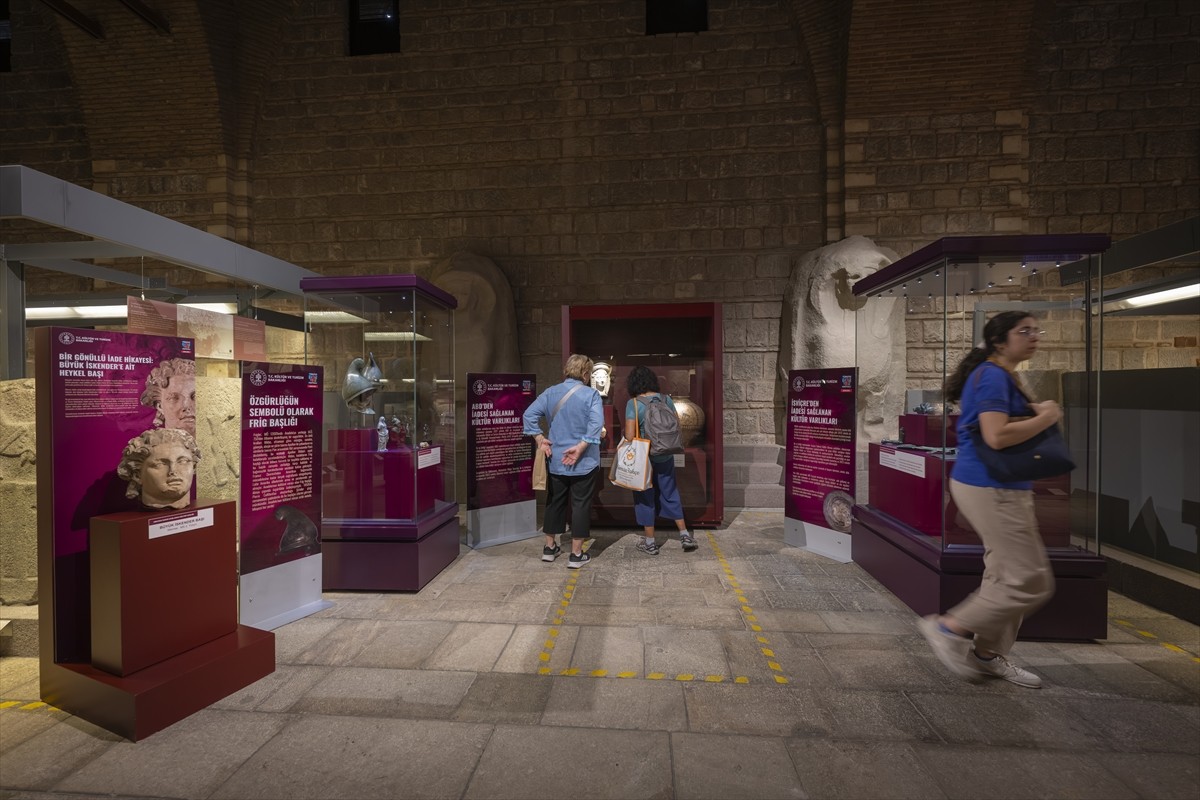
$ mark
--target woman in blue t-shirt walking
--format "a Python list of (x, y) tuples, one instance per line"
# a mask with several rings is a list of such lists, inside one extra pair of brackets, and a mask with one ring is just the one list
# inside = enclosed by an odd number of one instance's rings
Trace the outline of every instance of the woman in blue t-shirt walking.
[(950, 495), (984, 544), (984, 571), (980, 588), (944, 615), (926, 617), (918, 625), (938, 658), (954, 673), (971, 681), (994, 676), (1028, 688), (1040, 688), (1042, 679), (1006, 659), (1024, 617), (1044, 605), (1054, 593), (1054, 578), (1036, 522), (1031, 482), (1001, 483), (991, 478), (975, 451), (969, 427), (977, 424), (987, 446), (999, 450), (1025, 441), (1059, 422), (1062, 413), (1056, 401), (1031, 402), (1020, 386), (1014, 371), (1018, 364), (1034, 356), (1042, 333), (1035, 318), (1022, 311), (1005, 311), (994, 316), (984, 327), (984, 345), (971, 350), (946, 382), (945, 400), (962, 403), (958, 426), (958, 450), (950, 481)]

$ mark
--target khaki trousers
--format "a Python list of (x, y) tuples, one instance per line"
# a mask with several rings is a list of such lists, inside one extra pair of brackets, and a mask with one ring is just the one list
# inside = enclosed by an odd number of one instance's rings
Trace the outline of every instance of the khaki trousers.
[(1032, 491), (973, 486), (950, 480), (950, 492), (961, 513), (969, 521), (984, 545), (984, 571), (980, 588), (946, 613), (975, 635), (976, 649), (1005, 655), (1011, 650), (1023, 618), (1045, 604), (1054, 594), (1054, 577), (1035, 519)]

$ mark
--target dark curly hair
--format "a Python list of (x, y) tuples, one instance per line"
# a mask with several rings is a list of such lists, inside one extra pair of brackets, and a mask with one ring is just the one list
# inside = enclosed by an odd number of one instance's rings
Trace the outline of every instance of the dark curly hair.
[(646, 366), (637, 366), (629, 374), (627, 380), (627, 388), (629, 396), (633, 397), (646, 392), (660, 392), (660, 386), (657, 376)]
[(957, 368), (947, 379), (944, 386), (944, 399), (951, 402), (958, 402), (961, 398), (966, 381), (972, 371), (996, 352), (996, 346), (1006, 342), (1009, 332), (1023, 320), (1035, 316), (1027, 312), (1017, 310), (998, 313), (987, 322), (983, 330), (984, 343), (982, 347), (975, 347), (962, 359)]

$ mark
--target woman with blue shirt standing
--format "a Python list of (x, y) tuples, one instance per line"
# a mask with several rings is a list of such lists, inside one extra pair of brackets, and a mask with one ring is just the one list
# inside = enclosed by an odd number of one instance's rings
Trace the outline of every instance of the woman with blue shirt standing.
[(1054, 593), (1054, 577), (1036, 522), (1031, 482), (1001, 483), (991, 478), (976, 452), (969, 429), (976, 424), (985, 443), (996, 451), (1025, 441), (1059, 422), (1062, 412), (1055, 401), (1033, 402), (1028, 399), (1014, 374), (1017, 366), (1035, 355), (1042, 333), (1035, 318), (1021, 311), (1005, 311), (994, 316), (984, 327), (984, 345), (969, 352), (946, 382), (945, 400), (960, 403), (957, 456), (951, 476), (949, 493), (984, 545), (984, 571), (980, 588), (944, 615), (925, 617), (918, 625), (936, 655), (949, 670), (971, 681), (994, 676), (1028, 688), (1040, 688), (1042, 679), (1006, 659), (1024, 617), (1042, 607)]
[[(650, 555), (657, 555), (660, 551), (655, 540), (655, 522), (658, 515), (673, 520), (679, 533), (682, 549), (689, 552), (698, 549), (695, 540), (686, 527), (679, 490), (675, 478), (674, 454), (650, 456), (653, 486), (644, 491), (634, 491), (635, 520), (643, 527), (644, 537), (637, 545), (637, 550)], [(659, 380), (650, 369), (644, 366), (636, 366), (627, 377), (627, 388), (629, 396), (624, 415), (624, 437), (631, 441), (639, 431), (645, 431), (645, 413), (647, 402), (665, 402), (673, 413), (677, 413), (672, 397), (660, 394)]]
[[(599, 465), (599, 444), (603, 425), (602, 402), (598, 393), (588, 385), (593, 367), (593, 361), (585, 355), (572, 354), (564, 365), (564, 380), (540, 393), (523, 415), (523, 434), (534, 436), (538, 447), (547, 458), (547, 496), (543, 527), (545, 538), (542, 561), (553, 562), (562, 552), (557, 541), (557, 536), (565, 531), (568, 500), (571, 506), (572, 551), (568, 560), (567, 568), (578, 569), (589, 561), (589, 556), (581, 551), (590, 531), (590, 513)], [(541, 419), (546, 419), (548, 436), (542, 434)]]

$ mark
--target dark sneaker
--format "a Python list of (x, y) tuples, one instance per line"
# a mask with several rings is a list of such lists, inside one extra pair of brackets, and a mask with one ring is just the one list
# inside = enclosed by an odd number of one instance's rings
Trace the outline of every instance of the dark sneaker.
[(643, 538), (636, 546), (636, 549), (641, 552), (651, 555), (657, 555), (660, 553), (660, 549), (654, 541)]
[(569, 557), (567, 566), (571, 569), (579, 569), (590, 561), (590, 556), (586, 553), (576, 555), (572, 553)]
[(695, 551), (698, 547), (698, 545), (693, 536), (689, 533), (682, 533), (680, 539), (682, 545), (682, 549), (687, 552)]
[(556, 544), (554, 547), (543, 547), (542, 560), (545, 562), (552, 562), (563, 552), (560, 546)]
[(1042, 684), (1040, 677), (1010, 662), (1002, 655), (998, 655), (991, 659), (983, 660), (973, 653), (967, 657), (968, 664), (979, 674), (986, 677), (999, 678), (1026, 688), (1040, 688)]

